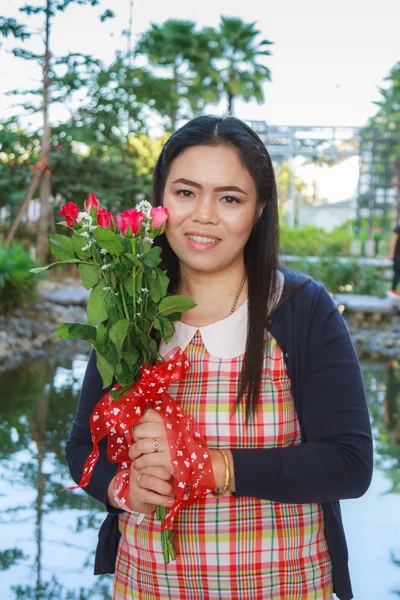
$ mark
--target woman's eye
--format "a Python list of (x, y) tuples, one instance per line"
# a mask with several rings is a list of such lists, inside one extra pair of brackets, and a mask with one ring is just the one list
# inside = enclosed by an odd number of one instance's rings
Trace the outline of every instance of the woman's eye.
[(226, 196), (221, 199), (223, 200), (227, 200), (225, 201), (229, 204), (237, 203), (240, 204), (240, 200), (238, 198), (231, 196)]
[(181, 189), (183, 190), (178, 190), (177, 193), (178, 195), (183, 194), (183, 197), (189, 197), (190, 193), (191, 194), (193, 193), (189, 190)]

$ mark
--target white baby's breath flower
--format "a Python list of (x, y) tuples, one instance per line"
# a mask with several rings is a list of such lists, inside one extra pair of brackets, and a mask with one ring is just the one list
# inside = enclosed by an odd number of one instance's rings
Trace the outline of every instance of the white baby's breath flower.
[(145, 293), (149, 293), (149, 290), (146, 288), (142, 288), (141, 291)]
[(144, 242), (149, 242), (151, 244), (153, 243), (153, 239), (150, 239), (152, 238), (146, 236), (145, 238), (144, 236)]
[(81, 225), (85, 230), (93, 225), (93, 220), (91, 216), (85, 212), (79, 212), (77, 218), (77, 223)]
[(149, 201), (143, 200), (136, 205), (136, 210), (138, 210), (144, 212), (147, 218), (149, 218), (151, 209), (152, 209), (152, 205), (148, 202)]
[(89, 238), (89, 233), (85, 231), (79, 234), (82, 237)]
[(100, 253), (104, 255), (105, 254), (107, 254), (107, 250), (103, 248), (99, 250)]
[(136, 313), (139, 318), (141, 315), (141, 314), (142, 313), (138, 312)]
[(115, 296), (118, 296), (119, 294), (119, 292), (115, 292)]
[(143, 301), (142, 300), (139, 296), (137, 299), (137, 303), (139, 304)]
[(92, 225), (87, 228), (91, 231), (95, 231), (93, 230), (97, 229), (97, 225)]
[(111, 286), (106, 286), (102, 288), (104, 289), (102, 290), (106, 291), (110, 291), (112, 289)]
[(103, 270), (104, 270), (110, 267), (112, 265), (110, 264), (104, 264), (106, 265), (102, 265), (101, 268)]
[(142, 254), (138, 253), (136, 254), (137, 258), (140, 258), (144, 255)]

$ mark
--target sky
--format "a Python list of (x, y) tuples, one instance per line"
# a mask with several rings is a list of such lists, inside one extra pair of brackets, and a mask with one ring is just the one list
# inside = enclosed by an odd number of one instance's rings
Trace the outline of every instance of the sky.
[[(272, 73), (272, 81), (265, 84), (265, 102), (261, 106), (254, 102), (246, 103), (238, 101), (235, 106), (235, 116), (248, 120), (263, 120), (272, 125), (301, 125), (363, 126), (377, 110), (373, 102), (380, 99), (379, 87), (386, 87), (384, 79), (400, 58), (400, 0), (383, 0), (372, 2), (361, 0), (337, 0), (333, 3), (320, 0), (288, 0), (284, 2), (263, 0), (203, 0), (196, 2), (177, 0), (135, 0), (133, 8), (133, 39), (135, 40), (154, 23), (160, 24), (169, 18), (191, 20), (202, 26), (218, 26), (221, 16), (239, 17), (246, 22), (255, 22), (260, 32), (259, 41), (265, 38), (274, 43), (270, 48), (272, 55), (264, 60)], [(111, 63), (115, 50), (126, 50), (127, 40), (120, 34), (129, 24), (129, 0), (101, 0), (100, 6), (93, 8), (72, 5), (54, 21), (52, 46), (55, 53), (60, 54), (77, 51), (91, 54)], [(13, 89), (32, 87), (40, 81), (40, 73), (32, 64), (12, 56), (9, 51), (13, 44), (12, 40), (6, 40), (0, 48), (0, 114), (3, 118), (11, 114), (13, 99), (5, 97), (3, 92)], [(2, 14), (28, 23), (32, 29), (37, 25), (36, 17), (23, 15), (17, 11), (27, 0), (2, 0)], [(113, 8), (117, 17), (101, 24), (97, 18), (107, 8)], [(51, 117), (55, 120), (62, 117), (62, 108), (53, 106)], [(219, 106), (210, 108), (209, 112), (223, 113), (227, 107), (222, 101)], [(41, 49), (37, 35), (26, 47)], [(42, 5), (45, 0), (31, 0), (31, 4)]]
[[(199, 2), (176, 0), (135, 0), (133, 10), (133, 35), (135, 39), (153, 23), (160, 24), (168, 18), (193, 20), (200, 26), (218, 26), (221, 15), (239, 17), (246, 22), (256, 21), (261, 36), (275, 43), (270, 48), (273, 55), (264, 62), (272, 71), (272, 82), (265, 83), (265, 103), (261, 106), (254, 102), (249, 103), (237, 102), (235, 110), (236, 116), (243, 119), (264, 120), (271, 124), (302, 125), (337, 125), (362, 126), (376, 109), (372, 101), (380, 99), (379, 86), (386, 85), (383, 81), (400, 57), (400, 4), (399, 0), (381, 0), (377, 3), (363, 0), (337, 0), (333, 3), (320, 0), (291, 0), (273, 2), (256, 0), (203, 0)], [(129, 0), (102, 0), (98, 8), (71, 6), (56, 20), (53, 31), (53, 47), (55, 52), (81, 51), (95, 55), (107, 62), (111, 61), (116, 49), (125, 49), (127, 43), (121, 32), (129, 24)], [(9, 54), (12, 43), (10, 39), (0, 49), (0, 94), (8, 89), (24, 88), (39, 80), (39, 72), (35, 73), (30, 64)], [(13, 16), (34, 26), (36, 17), (28, 17), (18, 12), (18, 7), (26, 4), (26, 0), (2, 0), (2, 15)], [(108, 7), (112, 7), (117, 17), (102, 24), (95, 17)], [(1, 94), (0, 107), (2, 114), (8, 113), (11, 100)], [(35, 5), (43, 4), (45, 0), (30, 0)], [(225, 110), (223, 105), (212, 110)]]

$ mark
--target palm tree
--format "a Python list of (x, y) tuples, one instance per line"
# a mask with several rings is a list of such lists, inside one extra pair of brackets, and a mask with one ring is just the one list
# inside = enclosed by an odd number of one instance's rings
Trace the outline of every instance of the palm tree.
[(218, 86), (220, 94), (226, 95), (228, 106), (228, 113), (233, 116), (233, 104), (235, 97), (247, 101), (255, 100), (260, 104), (264, 102), (263, 82), (271, 80), (271, 72), (269, 68), (259, 62), (259, 58), (272, 55), (266, 47), (274, 43), (264, 39), (259, 43), (254, 40), (260, 33), (255, 27), (256, 22), (247, 24), (238, 18), (221, 17), (220, 29), (216, 34), (215, 41), (218, 48), (218, 57), (214, 62), (213, 66), (218, 74), (219, 80)]
[(135, 48), (135, 55), (145, 56), (153, 70), (152, 81), (148, 80), (147, 85), (151, 84), (156, 109), (169, 115), (170, 127), (173, 132), (176, 128), (178, 120), (182, 118), (190, 118), (192, 113), (198, 112), (204, 105), (203, 97), (207, 95), (207, 101), (216, 101), (216, 94), (211, 96), (207, 82), (203, 81), (205, 65), (209, 65), (209, 55), (208, 40), (204, 36), (195, 31), (195, 23), (191, 21), (184, 21), (169, 19), (161, 25), (151, 24), (151, 29), (144, 33)]

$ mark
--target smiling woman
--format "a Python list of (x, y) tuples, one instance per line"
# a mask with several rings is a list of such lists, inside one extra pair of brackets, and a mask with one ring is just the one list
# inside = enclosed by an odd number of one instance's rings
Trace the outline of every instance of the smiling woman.
[[(172, 135), (160, 154), (153, 176), (153, 205), (169, 209), (168, 229), (155, 240), (162, 249), (163, 266), (170, 280), (168, 292), (188, 295), (198, 304), (175, 323), (175, 333), (168, 343), (162, 340), (158, 351), (164, 358), (173, 347), (181, 347), (191, 366), (184, 379), (169, 386), (168, 392), (182, 410), (195, 420), (206, 443), (203, 456), (211, 460), (216, 488), (179, 514), (173, 524), (177, 560), (164, 566), (160, 536), (160, 524), (154, 517), (154, 506), (171, 500), (176, 465), (171, 453), (165, 424), (157, 412), (150, 409), (134, 428), (131, 458), (129, 505), (118, 514), (114, 474), (103, 454), (88, 493), (104, 501), (110, 514), (101, 531), (98, 549), (97, 572), (115, 572), (113, 599), (232, 600), (246, 599), (297, 600), (332, 599), (334, 591), (340, 600), (352, 599), (346, 544), (338, 500), (361, 496), (369, 486), (372, 468), (371, 430), (358, 360), (343, 320), (325, 287), (306, 276), (281, 267), (278, 261), (278, 207), (274, 172), (269, 154), (255, 132), (240, 120), (230, 117), (203, 116), (192, 120)], [(86, 416), (103, 393), (93, 358), (88, 366), (68, 451), (74, 479), (80, 479), (86, 451), (82, 439), (90, 439)]]

